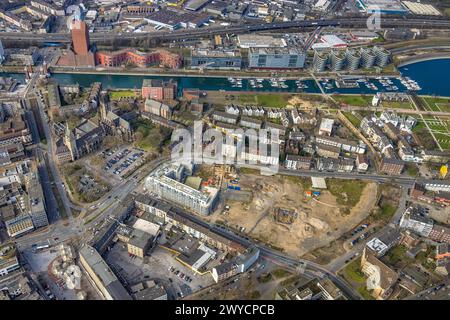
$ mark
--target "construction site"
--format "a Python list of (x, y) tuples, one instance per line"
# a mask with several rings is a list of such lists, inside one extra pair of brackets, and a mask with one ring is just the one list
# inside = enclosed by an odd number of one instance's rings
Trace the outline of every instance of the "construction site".
[[(261, 177), (258, 173), (246, 170), (234, 175), (232, 180), (225, 181), (227, 192), (233, 191), (233, 196), (224, 196), (223, 207), (207, 218), (211, 222), (223, 224), (237, 231), (248, 235), (273, 247), (281, 250), (293, 256), (299, 257), (317, 248), (324, 246), (337, 239), (368, 217), (377, 200), (377, 184), (369, 182), (360, 183), (362, 188), (355, 194), (348, 194), (350, 189), (344, 188), (349, 181), (330, 179), (330, 189), (313, 189), (311, 183), (311, 179), (283, 176)], [(355, 203), (343, 203), (342, 198), (353, 198)], [(340, 185), (340, 194), (336, 193), (335, 185)], [(242, 197), (237, 197), (238, 193), (242, 193)]]

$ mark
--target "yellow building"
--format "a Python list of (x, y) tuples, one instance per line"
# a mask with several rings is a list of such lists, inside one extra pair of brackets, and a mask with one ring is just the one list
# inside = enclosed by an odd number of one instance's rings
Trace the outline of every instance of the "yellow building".
[(448, 165), (442, 165), (440, 169), (440, 172), (441, 178), (444, 178), (442, 179), (446, 178), (446, 177), (448, 173)]

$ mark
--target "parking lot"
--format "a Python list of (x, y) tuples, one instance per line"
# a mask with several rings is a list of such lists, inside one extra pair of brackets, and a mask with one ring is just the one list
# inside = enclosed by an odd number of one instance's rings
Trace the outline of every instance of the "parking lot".
[[(141, 258), (135, 257), (130, 257), (124, 244), (117, 242), (106, 255), (106, 260), (119, 275), (122, 281), (125, 280), (128, 285), (132, 285), (145, 280), (159, 280), (167, 289), (169, 297), (176, 298), (184, 297), (202, 288), (210, 285), (214, 282), (210, 274), (200, 275), (194, 273), (194, 271), (175, 260), (175, 256), (171, 253), (159, 247), (155, 248), (151, 255), (145, 258), (145, 263)], [(184, 274), (183, 280), (180, 274)], [(178, 271), (177, 276), (174, 272)]]
[(100, 156), (106, 160), (105, 166), (103, 168), (104, 171), (119, 176), (121, 179), (131, 173), (144, 163), (145, 156), (145, 152), (138, 148), (127, 148), (123, 147), (115, 150), (106, 150), (101, 152)]

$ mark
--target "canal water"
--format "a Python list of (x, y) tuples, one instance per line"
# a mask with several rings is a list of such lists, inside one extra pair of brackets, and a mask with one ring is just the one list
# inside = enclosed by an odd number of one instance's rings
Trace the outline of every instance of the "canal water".
[[(215, 78), (198, 76), (192, 77), (119, 75), (87, 74), (53, 74), (52, 77), (56, 79), (61, 85), (77, 83), (84, 87), (90, 86), (94, 82), (101, 82), (104, 88), (114, 89), (118, 88), (129, 89), (140, 89), (142, 85), (143, 79), (172, 79), (178, 82), (179, 90), (197, 88), (201, 90), (209, 90), (271, 92), (287, 92), (294, 93), (298, 92), (315, 93), (320, 93), (320, 90), (314, 80), (307, 80), (303, 81), (299, 88), (298, 82), (294, 80), (284, 80), (284, 87), (275, 87), (271, 85), (268, 78), (261, 82), (262, 87), (252, 87), (248, 79), (241, 79), (242, 85), (238, 87), (232, 84), (228, 78), (218, 77)], [(404, 77), (409, 77), (417, 82), (421, 88), (418, 92), (419, 94), (430, 95), (450, 96), (450, 59), (439, 59), (415, 63), (399, 68)], [(359, 86), (355, 88), (337, 88), (336, 84), (334, 80), (324, 81), (320, 81), (323, 89), (327, 93), (354, 94), (373, 94), (377, 92), (404, 92), (408, 90), (400, 81), (398, 78), (390, 78), (392, 85), (398, 88), (397, 90), (388, 90), (388, 88), (380, 83), (379, 79), (370, 79), (372, 86), (368, 85), (363, 82), (358, 82)], [(24, 74), (2, 74), (6, 76), (11, 76), (19, 80), (24, 83)]]

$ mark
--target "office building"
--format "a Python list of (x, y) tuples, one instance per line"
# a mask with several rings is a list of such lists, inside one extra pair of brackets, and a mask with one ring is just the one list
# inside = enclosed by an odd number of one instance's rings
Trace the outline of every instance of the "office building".
[(399, 223), (399, 227), (413, 231), (421, 236), (428, 237), (431, 232), (433, 228), (433, 220), (427, 217), (422, 213), (420, 212), (420, 208), (411, 206), (406, 209), (401, 218)]
[(196, 49), (191, 52), (191, 68), (196, 69), (208, 69), (231, 70), (240, 70), (242, 67), (242, 59), (241, 54), (239, 50), (218, 50)]
[(131, 297), (108, 265), (97, 251), (97, 250), (90, 246), (85, 244), (80, 250), (79, 253), (80, 263), (86, 272), (90, 281), (91, 281), (98, 292), (105, 300), (131, 300)]
[(22, 214), (10, 219), (5, 221), (5, 225), (6, 227), (7, 233), (10, 237), (14, 237), (22, 235), (30, 231), (34, 230), (33, 220), (32, 219), (30, 215), (26, 214)]
[(218, 199), (218, 190), (211, 187), (205, 187), (200, 190), (195, 189), (181, 182), (186, 174), (186, 166), (181, 164), (179, 165), (172, 165), (166, 166), (152, 173), (146, 178), (145, 185), (148, 190), (156, 194), (166, 200), (174, 203), (182, 207), (203, 215), (207, 215), (211, 213)]
[(49, 223), (45, 207), (44, 199), (44, 195), (41, 184), (39, 180), (39, 176), (37, 171), (33, 171), (25, 175), (24, 179), (28, 195), (29, 203), (29, 209), (33, 224), (35, 228), (43, 227), (49, 225)]
[(249, 68), (262, 69), (299, 69), (304, 67), (305, 59), (306, 55), (304, 51), (294, 48), (285, 48), (267, 47), (263, 48), (257, 47), (252, 47), (249, 51)]

